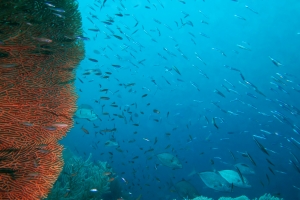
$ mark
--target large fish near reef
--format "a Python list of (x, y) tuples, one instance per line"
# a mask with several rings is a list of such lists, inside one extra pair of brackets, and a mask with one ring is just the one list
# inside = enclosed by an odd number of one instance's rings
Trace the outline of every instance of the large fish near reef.
[(177, 157), (173, 156), (172, 154), (166, 153), (160, 153), (162, 154), (158, 154), (157, 157), (162, 164), (171, 168), (182, 168), (182, 164), (180, 162)]
[(105, 142), (105, 146), (109, 146), (107, 147), (114, 146), (119, 146), (118, 141), (117, 143), (115, 139), (111, 139)]
[(219, 173), (215, 172), (207, 171), (208, 172), (204, 172), (198, 173), (200, 177), (207, 187), (208, 187), (215, 190), (219, 191), (230, 192), (231, 190), (231, 184), (222, 177)]
[(82, 104), (77, 110), (75, 114), (76, 117), (78, 118), (87, 119), (91, 121), (98, 119), (97, 115), (94, 113), (92, 107), (88, 105), (84, 104)]
[(217, 172), (231, 185), (232, 184), (237, 187), (244, 188), (250, 188), (251, 186), (248, 181), (244, 176), (241, 177), (236, 171), (232, 170), (222, 170)]

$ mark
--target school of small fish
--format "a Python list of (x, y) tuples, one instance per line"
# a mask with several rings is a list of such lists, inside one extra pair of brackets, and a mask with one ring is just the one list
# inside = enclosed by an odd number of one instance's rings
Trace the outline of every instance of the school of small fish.
[[(297, 60), (293, 53), (276, 53), (287, 46), (274, 40), (285, 31), (270, 25), (270, 33), (253, 29), (270, 19), (266, 16), (271, 12), (258, 2), (231, 0), (222, 1), (222, 6), (213, 1), (157, 0), (130, 1), (126, 0), (93, 0), (79, 3), (82, 10), (84, 35), (73, 37), (85, 41), (87, 59), (82, 62), (77, 72), (77, 84), (80, 106), (75, 115), (76, 126), (72, 132), (79, 130), (86, 140), (73, 145), (78, 154), (82, 153), (81, 149), (85, 143), (84, 154), (90, 151), (98, 158), (106, 161), (111, 164), (126, 190), (137, 196), (141, 193), (145, 196), (154, 195), (156, 199), (167, 199), (167, 195), (193, 196), (197, 193), (191, 184), (183, 180), (194, 167), (201, 178), (192, 175), (193, 181), (203, 185), (195, 188), (199, 191), (205, 185), (209, 188), (219, 191), (235, 192), (240, 187), (255, 191), (258, 187), (268, 188), (279, 183), (283, 179), (290, 180), (290, 187), (294, 193), (299, 192), (300, 184), (295, 183), (300, 176), (300, 106), (298, 101), (300, 94), (300, 81), (292, 60)], [(63, 18), (63, 11), (48, 3), (55, 16)], [(299, 39), (299, 31), (291, 32), (292, 28), (288, 34), (294, 39)], [(31, 38), (40, 42), (51, 43), (49, 38)], [(280, 197), (287, 191), (278, 189), (275, 193)], [(264, 2), (264, 5), (275, 6), (274, 10), (282, 8), (272, 3)], [(190, 192), (180, 191), (179, 187), (187, 187)], [(59, 123), (45, 129), (55, 130)], [(172, 186), (172, 180), (180, 183)], [(92, 187), (90, 192), (98, 192)], [(153, 195), (153, 190), (160, 191)], [(252, 29), (257, 32), (251, 34)]]

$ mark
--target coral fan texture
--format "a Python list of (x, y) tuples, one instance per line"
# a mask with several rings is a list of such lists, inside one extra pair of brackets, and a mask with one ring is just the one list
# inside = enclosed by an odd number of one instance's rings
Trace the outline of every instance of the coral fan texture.
[(46, 197), (62, 169), (63, 161), (61, 157), (62, 147), (56, 142), (62, 138), (73, 124), (72, 116), (76, 109), (76, 97), (73, 84), (75, 77), (74, 70), (84, 55), (83, 43), (75, 39), (76, 35), (81, 34), (81, 17), (73, 0), (54, 0), (52, 3), (65, 10), (64, 18), (55, 16), (52, 10), (41, 0), (0, 0), (0, 6), (1, 10), (0, 15), (0, 107), (0, 199), (14, 199), (23, 200), (39, 199)]

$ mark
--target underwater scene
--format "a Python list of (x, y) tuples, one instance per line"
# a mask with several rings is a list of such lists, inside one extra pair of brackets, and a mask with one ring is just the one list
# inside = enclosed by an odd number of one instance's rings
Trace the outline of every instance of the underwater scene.
[(211, 0), (179, 1), (173, 0), (113, 1), (79, 1), (79, 8), (82, 15), (84, 36), (88, 38), (85, 42), (86, 57), (80, 64), (76, 73), (76, 90), (79, 97), (77, 104), (79, 107), (75, 114), (75, 126), (62, 142), (66, 148), (86, 160), (91, 153), (93, 162), (104, 161), (111, 169), (108, 177), (111, 184), (119, 184), (122, 189), (122, 196), (104, 195), (103, 199), (134, 199), (141, 195), (143, 199), (191, 199), (201, 195), (216, 199), (223, 196), (234, 197), (245, 195), (251, 198), (259, 197), (267, 193), (280, 198), (289, 199), (300, 199), (300, 139), (299, 132), (300, 98), (299, 62), (300, 28), (298, 24), (300, 1), (249, 1)]
[(300, 199), (300, 125), (299, 121), (300, 111), (299, 99), (300, 95), (299, 64), (300, 27), (298, 22), (300, 1), (261, 1), (199, 0), (183, 1), (179, 0), (107, 1), (79, 1), (79, 6), (82, 16), (86, 51), (85, 58), (80, 64), (76, 73), (76, 88), (79, 98), (77, 103), (79, 107), (75, 114), (75, 126), (62, 142), (66, 148), (85, 159), (91, 154), (90, 162), (106, 162), (110, 169), (107, 174), (110, 184), (118, 184), (122, 191), (120, 196), (105, 194), (103, 199), (136, 199), (140, 195), (144, 200), (159, 199), (192, 199), (200, 195), (216, 199), (223, 197), (234, 197), (245, 195), (252, 199), (268, 193), (278, 198), (291, 199)]
[(300, 31), (300, 1), (294, 0), (285, 1), (275, 0), (254, 1), (248, 0), (40, 0), (19, 0), (9, 1), (1, 0), (0, 6), (0, 64), (0, 199), (95, 200), (245, 200), (249, 199), (266, 200), (300, 200)]

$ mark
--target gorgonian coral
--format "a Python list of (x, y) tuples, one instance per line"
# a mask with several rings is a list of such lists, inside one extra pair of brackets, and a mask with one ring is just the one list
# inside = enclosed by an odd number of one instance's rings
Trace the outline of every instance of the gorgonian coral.
[(65, 13), (63, 17), (57, 17), (45, 2), (41, 0), (1, 0), (0, 5), (1, 10), (0, 15), (0, 164), (0, 199), (39, 199), (46, 196), (62, 169), (63, 161), (61, 157), (62, 146), (56, 143), (62, 138), (73, 124), (72, 116), (76, 109), (76, 97), (73, 84), (75, 77), (74, 70), (84, 54), (83, 44), (75, 38), (81, 34), (81, 17), (73, 0), (55, 0), (51, 2), (58, 7), (64, 9)]

